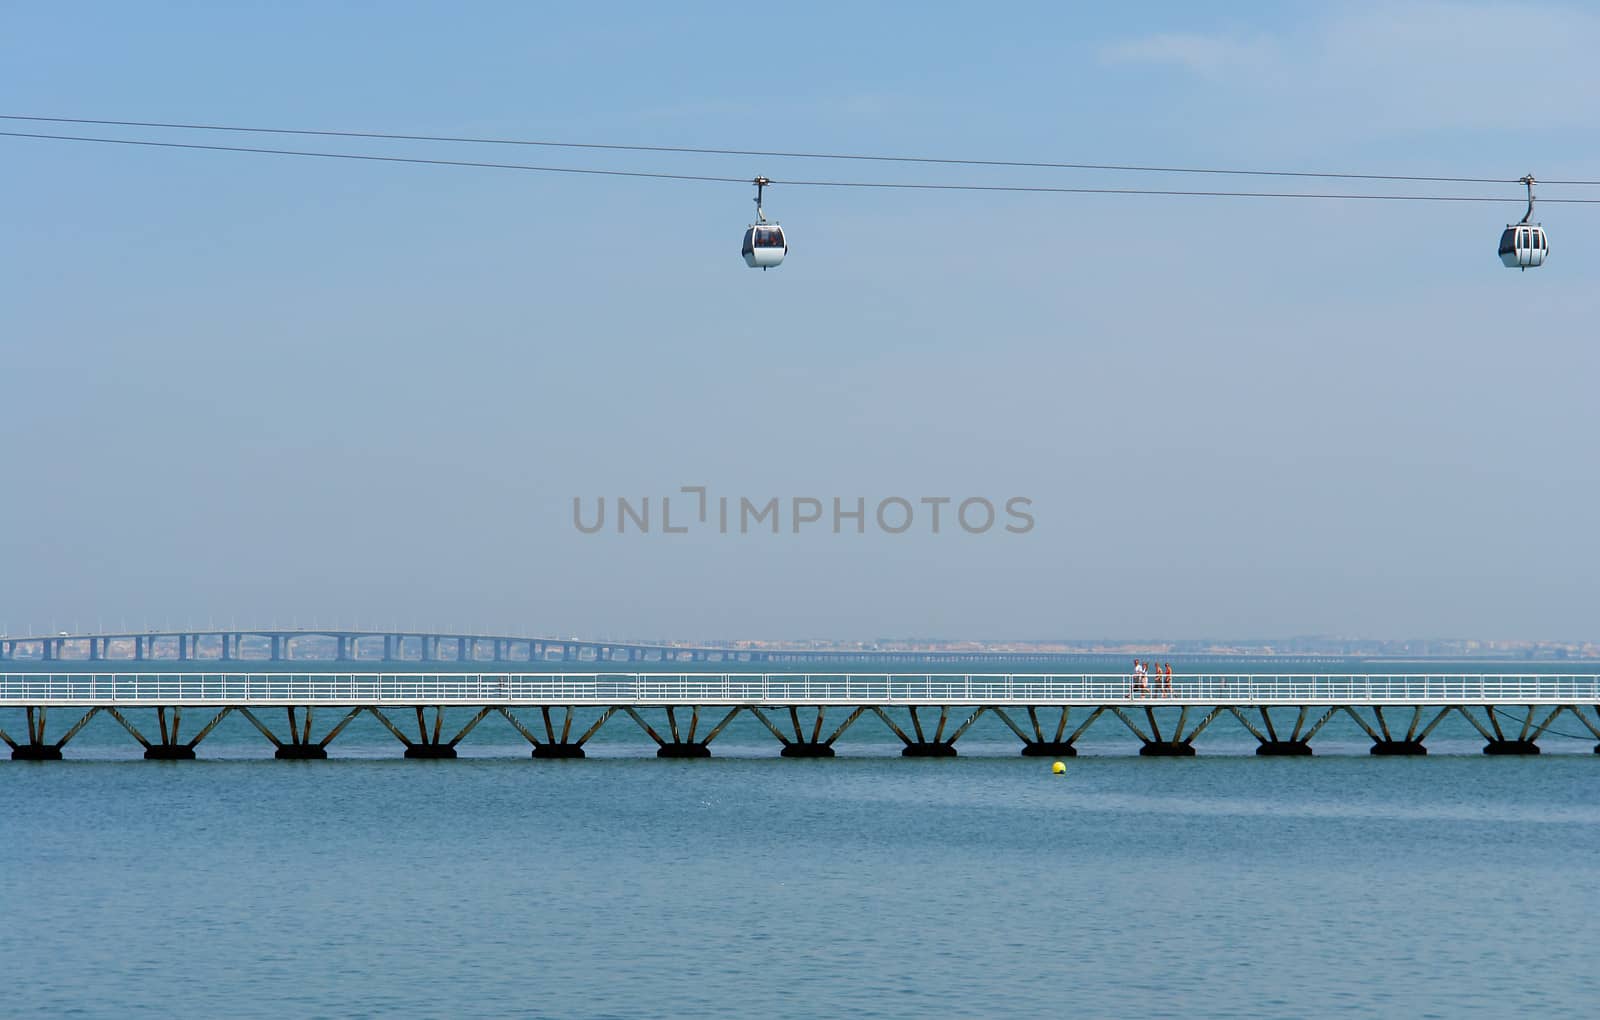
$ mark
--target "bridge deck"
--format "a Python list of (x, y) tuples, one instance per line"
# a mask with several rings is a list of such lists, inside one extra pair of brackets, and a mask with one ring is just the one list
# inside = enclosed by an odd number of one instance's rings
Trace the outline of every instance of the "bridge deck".
[(1253, 706), (1600, 705), (1600, 674), (1174, 674), (1171, 691), (1137, 692), (1126, 674), (835, 673), (776, 673), (252, 672), (54, 671), (0, 673), (0, 707), (95, 706), (158, 706), (561, 705), (646, 706), (673, 705), (786, 707), (791, 705), (906, 706)]
[[(0, 635), (0, 662), (241, 662), (306, 663), (310, 662), (473, 663), (561, 663), (672, 664), (749, 663), (795, 668), (818, 663), (893, 666), (1005, 667), (1026, 664), (1040, 666), (1059, 661), (1062, 653), (1035, 649), (926, 649), (866, 647), (851, 649), (817, 649), (738, 645), (666, 644), (619, 640), (384, 630), (210, 628), (206, 629), (28, 636)], [(1258, 663), (1272, 665), (1311, 664), (1339, 657), (1307, 653), (1284, 653), (1255, 657)], [(1174, 649), (1189, 662), (1213, 662), (1238, 656)]]

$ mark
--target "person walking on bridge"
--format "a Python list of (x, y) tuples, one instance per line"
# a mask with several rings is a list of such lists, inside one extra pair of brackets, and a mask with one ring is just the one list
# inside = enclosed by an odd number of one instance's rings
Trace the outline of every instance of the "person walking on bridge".
[(1134, 663), (1132, 681), (1128, 697), (1132, 698), (1145, 696), (1149, 691), (1148, 682), (1148, 675), (1146, 667), (1141, 660), (1136, 659)]

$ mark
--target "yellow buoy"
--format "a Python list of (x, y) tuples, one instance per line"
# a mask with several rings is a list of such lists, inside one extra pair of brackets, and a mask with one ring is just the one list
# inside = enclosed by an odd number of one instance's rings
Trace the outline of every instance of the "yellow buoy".
[(1060, 761), (1055, 761), (1052, 765), (1052, 773), (1056, 775), (1064, 774), (1066, 770), (1064, 763)]

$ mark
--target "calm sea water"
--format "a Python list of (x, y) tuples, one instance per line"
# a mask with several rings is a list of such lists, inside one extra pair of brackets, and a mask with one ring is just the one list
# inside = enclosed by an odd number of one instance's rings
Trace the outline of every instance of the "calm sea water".
[(98, 718), (58, 763), (0, 763), (0, 953), (8, 975), (0, 1013), (99, 1016), (980, 1016), (1592, 1015), (1600, 995), (1592, 958), (1600, 907), (1600, 760), (1589, 741), (1554, 740), (1540, 759), (1486, 759), (1476, 734), (1438, 731), (1428, 759), (1371, 759), (1358, 733), (1317, 740), (1317, 759), (1256, 759), (1237, 729), (1201, 737), (1199, 759), (1138, 759), (1132, 739), (1108, 726), (1058, 778), (1045, 761), (1017, 758), (1015, 738), (976, 728), (957, 761), (901, 760), (880, 726), (844, 738), (836, 761), (784, 761), (760, 728), (730, 727), (711, 761), (656, 761), (639, 735), (617, 725), (586, 762), (533, 762), (508, 727), (472, 735), (457, 762), (403, 761), (386, 733), (354, 726), (327, 762), (274, 762), (254, 731), (221, 730), (191, 763), (130, 762), (130, 742)]

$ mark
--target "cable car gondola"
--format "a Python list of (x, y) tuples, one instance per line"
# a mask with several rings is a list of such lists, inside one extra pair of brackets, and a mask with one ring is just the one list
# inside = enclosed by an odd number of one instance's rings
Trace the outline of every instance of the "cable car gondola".
[(1528, 206), (1524, 218), (1519, 223), (1506, 225), (1500, 239), (1498, 252), (1504, 267), (1524, 269), (1541, 266), (1549, 255), (1548, 237), (1540, 224), (1531, 222), (1534, 209), (1533, 187), (1536, 182), (1531, 174), (1521, 179), (1528, 189)]
[(764, 187), (772, 182), (767, 178), (757, 177), (752, 180), (757, 189), (756, 203), (758, 216), (757, 221), (748, 226), (743, 237), (741, 253), (747, 266), (764, 270), (780, 265), (788, 251), (787, 239), (781, 225), (775, 222), (769, 224), (764, 214), (762, 199)]

